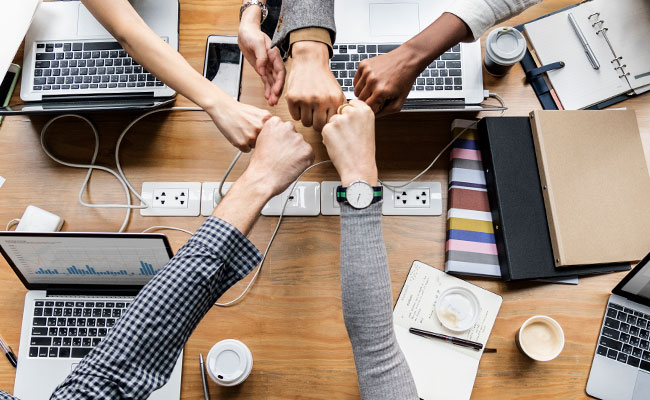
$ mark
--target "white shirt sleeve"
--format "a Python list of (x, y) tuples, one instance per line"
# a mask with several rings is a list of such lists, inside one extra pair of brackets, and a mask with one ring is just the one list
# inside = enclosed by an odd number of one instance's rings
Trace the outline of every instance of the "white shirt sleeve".
[(478, 39), (487, 30), (494, 25), (520, 13), (527, 8), (542, 1), (540, 0), (455, 0), (446, 11), (457, 16), (467, 24), (471, 31), (474, 39)]

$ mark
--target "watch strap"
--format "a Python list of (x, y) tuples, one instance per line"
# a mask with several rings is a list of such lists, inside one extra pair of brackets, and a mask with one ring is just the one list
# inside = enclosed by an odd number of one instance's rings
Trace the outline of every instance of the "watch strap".
[[(336, 199), (338, 203), (343, 203), (347, 201), (347, 187), (339, 186), (336, 189)], [(377, 203), (382, 200), (383, 196), (383, 186), (372, 186), (373, 192), (373, 198), (371, 204)]]
[(263, 3), (259, 0), (249, 0), (241, 6), (240, 11), (239, 19), (241, 21), (243, 13), (248, 7), (255, 5), (255, 6), (259, 6), (261, 10), (261, 19), (260, 24), (264, 22), (268, 15), (268, 9), (264, 3)]

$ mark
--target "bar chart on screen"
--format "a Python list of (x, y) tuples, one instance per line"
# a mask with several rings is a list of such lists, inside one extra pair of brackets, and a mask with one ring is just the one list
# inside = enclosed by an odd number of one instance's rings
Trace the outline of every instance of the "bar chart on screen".
[(112, 284), (141, 285), (145, 283), (165, 266), (169, 260), (169, 255), (162, 241), (147, 239), (79, 238), (48, 238), (43, 237), (36, 239), (23, 239), (0, 242), (3, 251), (9, 256), (13, 264), (28, 281), (33, 283)]
[(73, 265), (60, 272), (55, 268), (50, 269), (50, 268), (45, 269), (42, 267), (35, 271), (35, 274), (59, 274), (66, 275), (64, 274), (77, 275), (119, 275), (123, 276), (128, 275), (134, 275), (153, 276), (159, 270), (155, 268), (150, 264), (140, 260), (140, 268), (138, 273), (131, 271), (131, 272), (124, 269), (113, 271), (112, 270), (98, 271), (93, 267), (86, 265), (82, 268)]

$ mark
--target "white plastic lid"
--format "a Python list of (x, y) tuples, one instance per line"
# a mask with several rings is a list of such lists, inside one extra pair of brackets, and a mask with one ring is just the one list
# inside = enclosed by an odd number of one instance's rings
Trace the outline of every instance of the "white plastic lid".
[(447, 328), (455, 332), (462, 332), (467, 330), (474, 326), (478, 318), (480, 311), (480, 305), (477, 298), (472, 292), (465, 288), (457, 286), (448, 289), (441, 293), (436, 303), (436, 313), (441, 323)]
[(485, 47), (490, 59), (495, 62), (502, 65), (512, 65), (521, 60), (525, 54), (526, 50), (526, 41), (522, 33), (511, 27), (503, 27), (492, 30), (489, 34), (486, 40)]
[(233, 339), (226, 339), (214, 345), (208, 354), (206, 362), (206, 369), (211, 378), (217, 383), (224, 386), (234, 386), (243, 382), (249, 375), (252, 369), (253, 360), (252, 354), (246, 345), (240, 341)]

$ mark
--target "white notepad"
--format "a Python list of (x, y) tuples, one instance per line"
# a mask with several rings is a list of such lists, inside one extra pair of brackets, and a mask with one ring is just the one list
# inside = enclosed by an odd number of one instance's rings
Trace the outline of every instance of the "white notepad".
[[(408, 329), (412, 327), (445, 334), (486, 344), (503, 300), (500, 296), (478, 287), (421, 262), (414, 261), (396, 304), (393, 316), (397, 340), (405, 356), (415, 381), (419, 397), (425, 400), (438, 399), (470, 399), (471, 393), (483, 350), (477, 351), (455, 345), (435, 339), (426, 338), (409, 333)], [(479, 300), (481, 309), (478, 321), (474, 327), (461, 334), (450, 331), (442, 326), (435, 313), (435, 303), (440, 293), (452, 286), (461, 286), (473, 292)]]
[[(533, 48), (541, 64), (545, 65), (560, 61), (565, 63), (564, 68), (547, 72), (548, 77), (564, 108), (572, 110), (585, 108), (622, 94), (633, 92), (637, 94), (650, 90), (650, 51), (648, 45), (650, 34), (650, 0), (592, 0), (561, 12), (524, 25), (524, 29)], [(595, 70), (590, 63), (581, 44), (568, 19), (568, 13), (572, 13), (601, 66)], [(605, 33), (611, 44), (611, 49), (602, 33), (597, 33), (602, 28), (606, 29)], [(619, 61), (612, 62), (616, 57), (621, 57)]]

